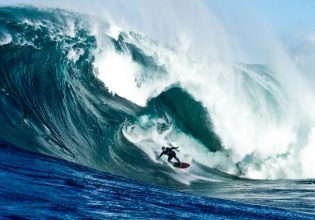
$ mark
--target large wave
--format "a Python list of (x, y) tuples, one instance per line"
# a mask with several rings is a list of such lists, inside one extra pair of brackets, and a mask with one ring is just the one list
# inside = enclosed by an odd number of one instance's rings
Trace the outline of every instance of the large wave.
[[(25, 6), (0, 8), (0, 89), (0, 117), (1, 121), (0, 138), (29, 150), (43, 153), (98, 169), (155, 184), (168, 185), (192, 184), (196, 182), (216, 181), (241, 177), (252, 178), (303, 178), (314, 177), (314, 171), (309, 169), (313, 150), (312, 141), (314, 137), (313, 124), (314, 120), (301, 106), (301, 95), (308, 98), (309, 107), (314, 104), (313, 94), (306, 88), (293, 94), (290, 85), (277, 73), (281, 68), (273, 69), (264, 65), (252, 65), (228, 62), (228, 59), (219, 59), (196, 50), (189, 54), (189, 47), (186, 41), (181, 38), (176, 45), (168, 45), (155, 39), (151, 39), (143, 33), (136, 32), (99, 17), (80, 14), (58, 9), (47, 9)], [(178, 153), (180, 159), (192, 163), (191, 169), (183, 171), (175, 169), (164, 160), (155, 160), (162, 146), (170, 144), (180, 147)]]

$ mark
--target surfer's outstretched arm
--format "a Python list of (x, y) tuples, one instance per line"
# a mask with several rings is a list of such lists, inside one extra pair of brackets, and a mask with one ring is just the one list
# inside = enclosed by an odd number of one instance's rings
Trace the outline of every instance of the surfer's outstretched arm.
[(172, 147), (169, 149), (173, 150), (174, 149), (178, 149), (180, 147), (176, 147), (170, 143), (168, 144)]
[(157, 159), (159, 159), (164, 153), (163, 151), (158, 157), (157, 155)]

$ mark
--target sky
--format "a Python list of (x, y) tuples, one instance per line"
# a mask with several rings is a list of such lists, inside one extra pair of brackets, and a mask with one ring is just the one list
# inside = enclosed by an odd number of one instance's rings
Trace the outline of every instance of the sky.
[(247, 14), (251, 12), (256, 14), (256, 16), (259, 16), (272, 26), (276, 31), (281, 32), (294, 31), (292, 30), (297, 29), (300, 27), (304, 28), (308, 28), (315, 29), (315, 1), (309, 0), (240, 0), (236, 1), (226, 0), (208, 0), (209, 7), (212, 8), (220, 13), (224, 12), (239, 15), (243, 14), (244, 12)]
[(266, 15), (267, 19), (272, 23), (277, 30), (283, 31), (295, 29), (302, 26), (304, 28), (315, 28), (315, 12), (314, 14), (315, 8), (315, 1), (306, 0), (302, 1), (291, 0), (285, 1), (284, 0), (280, 1), (264, 1), (260, 0), (262, 1), (257, 1), (256, 6), (257, 8), (261, 9), (261, 13)]
[[(303, 71), (312, 72), (315, 67), (315, 1), (309, 0), (239, 0), (235, 1), (229, 0), (206, 0), (212, 13), (216, 14), (224, 24), (225, 28), (230, 35), (235, 35), (231, 38), (239, 38), (236, 43), (242, 44), (241, 48), (246, 48), (252, 58), (251, 62), (259, 62), (266, 59), (261, 57), (262, 51), (257, 48), (257, 44), (261, 43), (261, 48), (269, 46), (264, 43), (270, 41), (270, 36), (278, 41), (278, 43), (288, 55), (298, 62), (298, 65), (302, 67)], [(252, 42), (257, 38), (256, 43)], [(247, 55), (247, 58), (242, 60), (249, 60)]]

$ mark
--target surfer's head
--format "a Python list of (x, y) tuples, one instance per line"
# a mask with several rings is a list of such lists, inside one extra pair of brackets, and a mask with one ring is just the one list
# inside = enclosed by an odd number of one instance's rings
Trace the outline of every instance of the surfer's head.
[(162, 151), (166, 151), (164, 150), (166, 149), (163, 145), (162, 150)]

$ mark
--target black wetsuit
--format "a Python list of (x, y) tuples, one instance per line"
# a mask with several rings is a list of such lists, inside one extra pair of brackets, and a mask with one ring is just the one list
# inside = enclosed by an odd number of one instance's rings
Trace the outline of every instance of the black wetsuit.
[(173, 158), (179, 162), (180, 164), (180, 160), (176, 157), (176, 153), (172, 150), (175, 149), (179, 148), (177, 147), (172, 147), (170, 148), (166, 147), (166, 149), (158, 156), (160, 157), (165, 154), (166, 155), (168, 156), (168, 162), (171, 162), (171, 159)]

